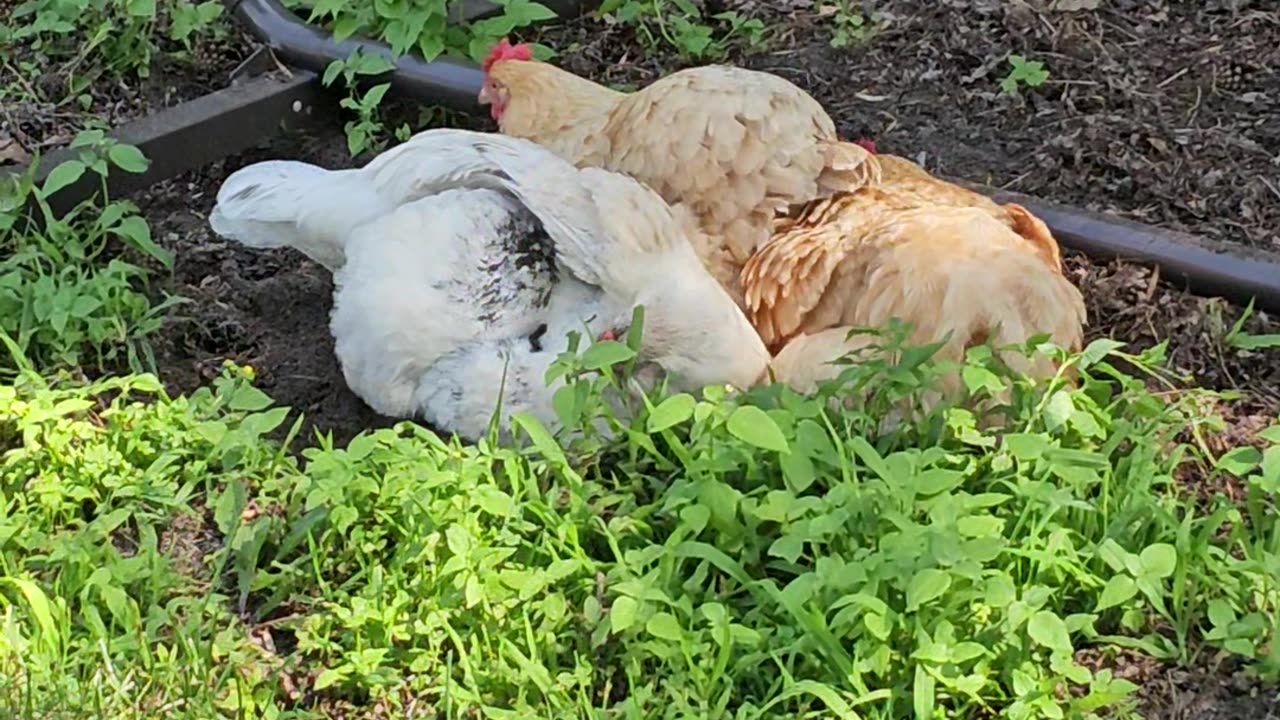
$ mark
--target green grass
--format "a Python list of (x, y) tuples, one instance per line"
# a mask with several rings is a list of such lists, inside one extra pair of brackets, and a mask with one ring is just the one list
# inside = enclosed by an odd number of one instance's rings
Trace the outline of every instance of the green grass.
[[(96, 129), (80, 132), (70, 145), (77, 155), (53, 168), (39, 186), (33, 181), (40, 166), (40, 157), (22, 174), (0, 182), (0, 329), (14, 340), (20, 353), (43, 368), (75, 368), (99, 372), (111, 368), (155, 369), (146, 338), (160, 329), (165, 311), (181, 300), (174, 297), (153, 305), (146, 288), (154, 267), (172, 268), (172, 255), (153, 241), (148, 224), (130, 201), (98, 201), (106, 196), (105, 179), (110, 171), (142, 172), (148, 162), (136, 148), (115, 142)], [(87, 174), (102, 181), (102, 191), (65, 214), (56, 214), (49, 208), (48, 197)], [(25, 207), (36, 207), (35, 222), (26, 222)], [(130, 249), (141, 259), (131, 263), (120, 251)], [(0, 359), (0, 373), (13, 367)]]
[[(355, 36), (381, 40), (390, 47), (393, 59), (411, 53), (429, 61), (444, 56), (480, 61), (498, 40), (518, 30), (556, 19), (555, 12), (535, 0), (499, 0), (500, 12), (492, 17), (472, 22), (449, 23), (447, 19), (462, 10), (463, 0), (401, 0), (355, 3), (332, 0), (285, 0), (285, 5), (307, 21), (329, 31), (340, 41)], [(346, 92), (340, 106), (353, 116), (345, 125), (349, 152), (353, 157), (365, 151), (379, 152), (390, 140), (384, 116), (383, 98), (390, 86), (389, 82), (371, 84), (368, 79), (382, 75), (393, 67), (390, 58), (356, 52), (348, 57), (331, 62), (323, 75), (324, 85), (331, 85), (340, 79)], [(402, 123), (393, 134), (402, 140), (419, 129)], [(547, 60), (552, 54), (547, 47), (537, 46), (537, 57)]]
[[(1280, 544), (1273, 504), (1280, 481), (1280, 428), (1266, 431), (1267, 446), (1211, 459), (1179, 437), (1213, 429), (1201, 390), (1156, 397), (1114, 363), (1157, 374), (1158, 353), (1130, 357), (1104, 341), (1071, 360), (1083, 375), (1080, 388), (1036, 387), (1017, 377), (1008, 417), (1016, 433), (993, 435), (967, 410), (946, 407), (879, 432), (885, 413), (918, 394), (939, 369), (913, 349), (898, 362), (868, 361), (848, 368), (841, 385), (811, 399), (777, 388), (665, 398), (621, 424), (598, 399), (611, 380), (564, 361), (574, 378), (560, 406), (583, 432), (559, 441), (525, 417), (520, 448), (451, 443), (411, 424), (361, 435), (344, 449), (321, 443), (297, 458), (262, 437), (290, 418), (236, 369), (190, 398), (167, 398), (146, 375), (82, 385), (27, 371), (0, 391), (3, 513), (0, 534), (6, 604), (0, 643), (0, 702), (6, 717), (326, 717), (344, 707), (357, 716), (484, 717), (934, 718), (1126, 716), (1134, 686), (1074, 662), (1081, 648), (1126, 648), (1183, 666), (1222, 650), (1274, 680)], [(1190, 496), (1174, 477), (1187, 470), (1237, 479), (1248, 489), (1245, 505)], [(990, 388), (1006, 371), (977, 356), (965, 374), (973, 388)], [(629, 361), (625, 346), (595, 345), (581, 359)], [(825, 397), (852, 388), (860, 402), (832, 410)], [(595, 432), (601, 412), (614, 437)]]
[(38, 108), (38, 114), (67, 118), (71, 113), (102, 113), (94, 94), (105, 86), (111, 91), (149, 76), (156, 58), (162, 55), (192, 64), (200, 62), (193, 55), (198, 42), (223, 38), (227, 33), (222, 4), (216, 0), (163, 0), (25, 0), (9, 4), (10, 8), (0, 20), (0, 67), (10, 79), (0, 89), (0, 105), (15, 107), (28, 103)]
[[(376, 38), (389, 45), (395, 57), (411, 53), (429, 60), (445, 55), (479, 62), (500, 38), (535, 30), (558, 19), (553, 10), (535, 0), (500, 0), (501, 12), (490, 18), (472, 22), (449, 24), (445, 20), (462, 8), (462, 0), (345, 3), (334, 0), (287, 0), (285, 4), (306, 20), (330, 31), (340, 40), (355, 36)], [(610, 21), (633, 26), (642, 44), (653, 51), (675, 52), (682, 59), (700, 62), (723, 61), (734, 44), (758, 49), (764, 45), (766, 28), (762, 21), (730, 10), (709, 15), (687, 0), (607, 0), (597, 11)], [(340, 81), (347, 94), (340, 103), (352, 116), (345, 126), (350, 154), (383, 150), (393, 134), (402, 140), (417, 129), (403, 123), (389, 133), (383, 101), (390, 84), (367, 82), (393, 67), (386, 57), (357, 54), (331, 63), (322, 77), (327, 86)], [(537, 59), (552, 60), (557, 51), (541, 43), (531, 42)]]
[(767, 27), (760, 19), (741, 14), (735, 11), (724, 11), (709, 15), (689, 0), (606, 0), (600, 5), (599, 13), (614, 22), (633, 27), (641, 44), (652, 52), (663, 54), (675, 52), (681, 59), (703, 63), (724, 60), (733, 44), (742, 44), (749, 48), (758, 48), (764, 46)]

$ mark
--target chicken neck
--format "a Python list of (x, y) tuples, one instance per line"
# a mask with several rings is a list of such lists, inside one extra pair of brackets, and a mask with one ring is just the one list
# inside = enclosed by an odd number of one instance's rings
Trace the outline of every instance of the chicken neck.
[(538, 143), (578, 166), (599, 164), (598, 154), (607, 151), (599, 146), (602, 140), (601, 133), (613, 109), (626, 95), (545, 63), (523, 63), (518, 92), (513, 92), (499, 123), (501, 131), (505, 134), (528, 139)]

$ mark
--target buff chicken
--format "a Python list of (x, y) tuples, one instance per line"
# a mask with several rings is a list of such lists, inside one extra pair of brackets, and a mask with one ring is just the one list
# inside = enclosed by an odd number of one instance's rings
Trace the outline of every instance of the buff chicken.
[(1085, 315), (1081, 294), (1062, 274), (1058, 245), (1044, 223), (1018, 204), (999, 205), (979, 194), (941, 180), (905, 158), (876, 154), (873, 142), (843, 142), (820, 104), (795, 85), (768, 73), (715, 65), (681, 70), (632, 93), (619, 93), (546, 63), (534, 61), (529, 47), (501, 41), (484, 60), (485, 80), (480, 96), (503, 133), (534, 140), (579, 166), (598, 166), (630, 175), (658, 191), (669, 202), (708, 270), (744, 309), (772, 352), (775, 378), (806, 389), (839, 370), (828, 363), (866, 340), (845, 341), (850, 326), (882, 326), (895, 317), (915, 325), (914, 342), (926, 343), (952, 335), (941, 356), (956, 358), (970, 345), (1015, 343), (1045, 331), (1067, 349), (1080, 346)]
[(725, 382), (747, 387), (764, 375), (770, 356), (740, 309), (701, 265), (666, 204), (656, 194), (626, 176), (593, 168), (580, 170), (533, 143), (500, 135), (441, 129), (422, 132), (358, 169), (331, 171), (293, 160), (260, 162), (236, 171), (221, 187), (209, 222), (216, 233), (252, 247), (294, 247), (335, 273), (334, 308), (331, 323), (336, 352), (349, 387), (377, 411), (394, 417), (418, 417), (472, 440), (486, 433), (495, 409), (501, 408), (500, 435), (506, 438), (511, 413), (527, 411), (552, 428), (558, 421), (545, 375), (575, 329), (607, 337), (624, 331), (637, 304), (646, 307), (639, 366), (652, 380), (663, 374), (687, 390)]
[[(913, 162), (893, 155), (877, 155), (873, 161), (880, 165), (880, 182), (805, 205), (776, 220), (774, 236), (747, 262), (741, 278), (748, 314), (764, 341), (775, 354), (772, 370), (776, 379), (804, 391), (840, 372), (831, 361), (873, 341), (866, 335), (845, 339), (853, 327), (884, 327), (894, 317), (913, 325), (912, 343), (922, 344), (948, 339), (937, 357), (960, 362), (967, 348), (988, 342), (995, 348), (1022, 343), (1043, 332), (1067, 351), (1080, 349), (1087, 312), (1080, 291), (1063, 275), (1059, 248), (1046, 224), (1018, 204), (998, 204), (983, 195), (933, 177)], [(1056, 369), (1050, 357), (1003, 352), (1002, 357), (1013, 368), (1040, 377), (1051, 375)]]
[(737, 280), (748, 257), (771, 236), (774, 217), (789, 207), (875, 181), (865, 148), (838, 139), (833, 121), (819, 103), (794, 84), (769, 73), (718, 65), (691, 68), (672, 73), (633, 93), (620, 93), (547, 63), (534, 61), (528, 45), (511, 45), (504, 38), (484, 61), (485, 79), (478, 101), (488, 106), (502, 133), (535, 141), (580, 167), (593, 166), (627, 174), (647, 185), (672, 204), (685, 227), (693, 233), (695, 246), (705, 266), (737, 300), (743, 296)]

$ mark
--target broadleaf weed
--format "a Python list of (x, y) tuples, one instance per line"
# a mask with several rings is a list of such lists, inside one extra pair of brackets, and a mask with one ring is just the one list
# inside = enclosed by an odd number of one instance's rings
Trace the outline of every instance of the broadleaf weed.
[[(122, 367), (138, 371), (155, 369), (147, 339), (162, 327), (165, 313), (182, 299), (173, 296), (154, 304), (146, 292), (151, 270), (107, 250), (123, 245), (164, 267), (172, 267), (172, 255), (152, 239), (149, 227), (131, 202), (106, 200), (106, 175), (111, 172), (141, 172), (148, 162), (136, 148), (110, 140), (99, 130), (81, 131), (70, 145), (77, 155), (52, 169), (38, 188), (33, 180), (41, 164), (38, 156), (25, 173), (8, 182), (0, 215), (0, 246), (6, 253), (0, 264), (0, 329), (13, 339), (20, 352), (40, 368), (77, 368), (101, 370)], [(64, 214), (55, 213), (48, 202), (54, 193), (87, 175), (100, 181), (100, 192)]]
[[(560, 435), (522, 417), (516, 443), (461, 445), (408, 423), (359, 436), (343, 449), (322, 441), (295, 459), (261, 438), (288, 418), (237, 369), (188, 399), (163, 397), (153, 380), (112, 380), (85, 387), (49, 385), (26, 372), (0, 392), (0, 444), (31, 437), (5, 467), (8, 496), (21, 499), (7, 533), (9, 668), (21, 646), (28, 672), (48, 677), (54, 645), (73, 658), (69, 677), (84, 677), (99, 659), (84, 638), (109, 638), (114, 666), (147, 673), (163, 696), (177, 680), (124, 635), (144, 617), (165, 638), (164, 662), (186, 662), (200, 674), (198, 700), (221, 709), (271, 708), (282, 717), (314, 716), (293, 698), (300, 687), (322, 708), (425, 705), (449, 713), (738, 717), (913, 717), (918, 711), (957, 717), (1132, 717), (1135, 686), (1081, 659), (1082, 650), (1118, 647), (1189, 665), (1206, 649), (1234, 654), (1271, 678), (1277, 601), (1276, 429), (1265, 431), (1263, 450), (1211, 461), (1184, 432), (1202, 417), (1209, 391), (1152, 394), (1142, 377), (1160, 374), (1161, 349), (1133, 355), (1104, 340), (1073, 356), (1035, 342), (1022, 352), (1052, 352), (1077, 369), (1075, 382), (1034, 383), (1008, 369), (997, 353), (975, 351), (957, 367), (902, 343), (904, 328), (891, 328), (813, 397), (779, 387), (669, 395), (658, 385), (637, 402), (617, 401), (637, 367), (630, 343), (595, 344), (563, 354), (552, 374), (565, 380)], [(207, 543), (184, 570), (157, 533), (193, 502)], [(1245, 505), (1188, 494), (1180, 476), (1232, 477), (1249, 489)], [(968, 381), (961, 398), (940, 402), (926, 389), (957, 370)], [(42, 481), (82, 456), (102, 458), (71, 484)], [(249, 675), (233, 683), (216, 669), (225, 652), (247, 664)], [(36, 701), (71, 703), (53, 689)], [(161, 561), (173, 571), (138, 574)], [(197, 605), (171, 603), (193, 592)], [(9, 696), (32, 702), (17, 685)]]

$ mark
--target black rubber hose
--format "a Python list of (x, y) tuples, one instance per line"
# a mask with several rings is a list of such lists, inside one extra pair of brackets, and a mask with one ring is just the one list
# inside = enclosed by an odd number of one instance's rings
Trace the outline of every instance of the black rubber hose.
[(987, 190), (999, 202), (1015, 202), (1023, 205), (1047, 224), (1062, 245), (1101, 259), (1124, 258), (1157, 266), (1162, 279), (1184, 286), (1197, 295), (1223, 298), (1243, 305), (1254, 299), (1256, 308), (1280, 315), (1280, 259), (1273, 254), (1238, 244), (1216, 243), (1198, 236), (1139, 223), (1116, 217), (1055, 204), (1022, 194)]
[[(475, 63), (443, 56), (429, 62), (409, 53), (397, 59), (386, 44), (356, 37), (337, 43), (329, 34), (308, 24), (275, 0), (224, 0), (225, 6), (258, 38), (289, 64), (321, 73), (331, 61), (346, 58), (359, 47), (366, 54), (380, 55), (395, 63), (396, 67), (389, 77), (393, 90), (460, 111), (477, 112), (482, 110), (476, 99), (483, 82), (483, 73)], [(571, 17), (581, 12), (582, 3), (575, 0), (553, 0), (545, 3), (561, 17)], [(478, 19), (501, 9), (483, 2), (469, 2), (463, 8), (462, 15), (469, 20)]]
[[(1184, 282), (1188, 289), (1200, 295), (1218, 296), (1243, 304), (1255, 299), (1258, 308), (1280, 315), (1280, 265), (1272, 255), (1240, 246), (1215, 246), (1197, 237), (1046, 202), (1020, 194), (995, 191), (970, 185), (1002, 202), (1019, 202), (1046, 222), (1062, 245), (1105, 260), (1118, 257), (1158, 266), (1163, 279)], [(309, 25), (274, 0), (225, 0), (227, 5), (251, 31), (288, 62), (321, 73), (330, 61), (347, 57), (357, 46), (397, 62), (390, 79), (395, 90), (423, 100), (470, 112), (480, 111), (477, 99), (484, 73), (474, 63), (444, 57), (429, 63), (411, 55), (394, 60), (389, 48), (381, 43), (354, 38), (338, 43), (325, 33)], [(577, 15), (590, 0), (551, 0), (546, 3), (562, 17)], [(473, 2), (462, 13), (474, 19), (494, 11), (483, 3)]]

